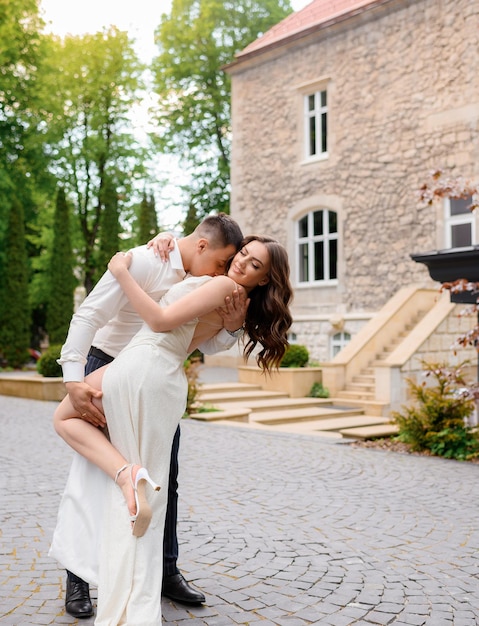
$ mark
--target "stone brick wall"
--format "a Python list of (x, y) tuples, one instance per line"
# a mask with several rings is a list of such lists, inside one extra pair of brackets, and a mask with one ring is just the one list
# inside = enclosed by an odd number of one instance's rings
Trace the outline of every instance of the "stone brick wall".
[[(431, 363), (443, 363), (452, 367), (464, 363), (463, 374), (467, 382), (473, 383), (478, 380), (478, 354), (473, 347), (464, 348), (457, 346), (457, 339), (459, 335), (465, 333), (475, 325), (474, 317), (460, 315), (464, 309), (464, 305), (457, 305), (453, 311), (428, 339), (415, 354), (403, 367), (401, 371), (402, 375), (401, 383), (402, 387), (402, 402), (392, 408), (399, 411), (402, 405), (409, 403), (411, 399), (406, 381), (406, 377), (418, 381), (425, 380), (422, 362)], [(430, 378), (429, 383), (435, 383)]]
[[(337, 285), (296, 288), (293, 311), (297, 336), (317, 335), (308, 346), (319, 359), (331, 328), (319, 316), (355, 314), (356, 318), (373, 314), (402, 286), (414, 283), (432, 285), (426, 267), (411, 260), (409, 254), (444, 248), (443, 207), (419, 207), (416, 192), (431, 170), (438, 167), (475, 179), (479, 178), (479, 79), (479, 3), (468, 0), (392, 0), (385, 5), (236, 65), (229, 70), (232, 76), (233, 137), (232, 170), (232, 214), (246, 233), (263, 232), (276, 237), (288, 247), (295, 285), (294, 222), (309, 211), (324, 208), (338, 211), (340, 243)], [(324, 84), (328, 91), (329, 156), (326, 160), (303, 161), (303, 95)], [(300, 322), (301, 316), (316, 317), (317, 321)]]
[(469, 360), (469, 365), (466, 369), (472, 381), (477, 380), (477, 364), (478, 356), (474, 347), (462, 348), (456, 343), (459, 336), (468, 332), (475, 324), (477, 318), (461, 314), (466, 308), (462, 305), (456, 305), (453, 311), (420, 348), (412, 359), (408, 361), (402, 369), (403, 373), (411, 377), (417, 377), (423, 370), (421, 362), (436, 363), (447, 363), (451, 365), (456, 365)]

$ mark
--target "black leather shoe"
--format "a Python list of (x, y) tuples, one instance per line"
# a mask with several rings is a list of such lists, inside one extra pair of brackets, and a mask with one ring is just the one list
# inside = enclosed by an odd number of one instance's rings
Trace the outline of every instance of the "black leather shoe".
[(73, 578), (68, 572), (67, 577), (66, 587), (65, 608), (68, 614), (76, 618), (87, 618), (93, 616), (93, 608), (89, 592), (89, 584), (78, 578)]
[(205, 597), (203, 593), (191, 587), (187, 582), (181, 573), (170, 576), (163, 577), (162, 594), (166, 597), (180, 603), (191, 605), (198, 605), (205, 602)]

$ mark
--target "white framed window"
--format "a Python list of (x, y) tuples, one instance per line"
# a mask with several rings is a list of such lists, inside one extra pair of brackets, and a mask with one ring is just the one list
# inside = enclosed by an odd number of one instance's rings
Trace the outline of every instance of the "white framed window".
[(337, 212), (325, 209), (311, 211), (296, 222), (297, 243), (296, 247), (297, 255), (297, 283), (302, 284), (337, 281), (338, 252), (338, 227)]
[(445, 248), (455, 248), (466, 247), (472, 245), (476, 242), (474, 215), (468, 207), (472, 204), (472, 197), (461, 199), (450, 198), (445, 199)]
[(324, 158), (328, 156), (328, 117), (327, 94), (327, 90), (319, 90), (304, 96), (304, 116), (305, 158), (310, 159), (319, 157)]
[(341, 331), (331, 336), (330, 345), (330, 350), (331, 358), (334, 358), (351, 340), (351, 335), (347, 332)]

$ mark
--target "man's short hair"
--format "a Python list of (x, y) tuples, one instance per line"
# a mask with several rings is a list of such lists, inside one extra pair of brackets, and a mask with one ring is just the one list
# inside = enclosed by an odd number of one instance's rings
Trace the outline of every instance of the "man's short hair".
[(238, 250), (243, 239), (243, 235), (239, 226), (230, 216), (224, 213), (220, 213), (216, 215), (209, 215), (196, 227), (195, 232), (196, 236), (206, 238), (214, 249), (225, 248), (232, 245)]

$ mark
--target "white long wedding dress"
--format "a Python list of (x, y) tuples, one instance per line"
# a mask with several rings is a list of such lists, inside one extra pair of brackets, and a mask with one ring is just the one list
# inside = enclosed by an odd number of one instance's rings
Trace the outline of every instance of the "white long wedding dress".
[[(161, 486), (160, 492), (154, 492), (147, 486), (148, 499), (154, 512), (151, 523), (143, 538), (132, 536), (128, 510), (120, 488), (99, 469), (75, 453), (59, 512), (50, 552), (64, 567), (98, 588), (97, 626), (160, 626), (161, 620), (162, 551), (172, 439), (186, 406), (187, 382), (183, 367), (198, 319), (169, 332), (155, 333), (145, 325), (109, 366), (103, 378), (103, 404), (112, 443), (128, 461), (146, 467), (154, 481)], [(160, 304), (168, 304), (205, 282), (210, 277), (190, 277), (172, 287), (162, 299)]]

